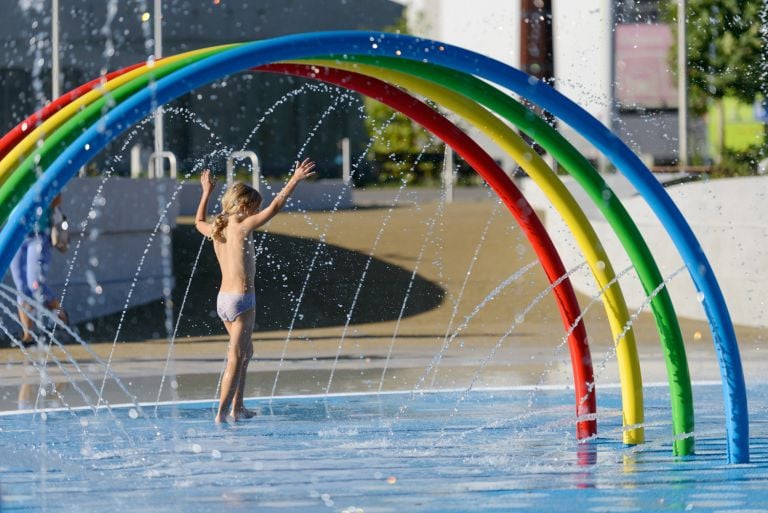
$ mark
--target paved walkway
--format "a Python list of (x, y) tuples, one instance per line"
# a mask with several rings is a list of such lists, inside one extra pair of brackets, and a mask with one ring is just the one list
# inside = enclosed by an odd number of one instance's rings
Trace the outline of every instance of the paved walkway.
[[(531, 308), (519, 326), (507, 334), (514, 321), (549, 284), (538, 264), (505, 289), (490, 295), (502, 282), (536, 258), (505, 209), (489, 198), (486, 190), (476, 188), (445, 207), (438, 201), (424, 201), (433, 191), (417, 191), (416, 197), (401, 198), (396, 209), (384, 208), (393, 197), (392, 190), (366, 192), (356, 199), (369, 208), (338, 213), (280, 214), (267, 228), (272, 233), (318, 240), (372, 256), (389, 265), (401, 267), (439, 286), (444, 292), (438, 307), (405, 318), (364, 324), (343, 325), (312, 329), (260, 331), (255, 334), (256, 355), (248, 374), (247, 395), (308, 394), (333, 392), (528, 385), (567, 387), (572, 383), (570, 361), (562, 340), (564, 333), (553, 299), (549, 294)], [(65, 403), (72, 406), (95, 402), (103, 382), (105, 396), (112, 404), (129, 402), (134, 396), (141, 401), (214, 398), (226, 347), (224, 329), (212, 335), (178, 339), (171, 345), (164, 339), (131, 343), (91, 342), (88, 346), (66, 345), (66, 353), (56, 348), (45, 366), (43, 354), (31, 351), (26, 362), (18, 349), (0, 350), (4, 370), (0, 375), (0, 411), (33, 405), (43, 367), (57, 386), (55, 393), (49, 386), (41, 404)], [(599, 386), (618, 383), (617, 365), (602, 304), (590, 305), (590, 298), (581, 297)], [(719, 374), (707, 324), (682, 320), (693, 380), (718, 380)], [(653, 319), (641, 313), (635, 325), (645, 383), (666, 381), (666, 374)], [(761, 350), (766, 334), (754, 329), (738, 329), (748, 378), (761, 376)], [(381, 303), (397, 309), (419, 297), (410, 297), (407, 286), (397, 294), (382, 294)], [(338, 306), (348, 313), (361, 279), (357, 275), (348, 277), (348, 299)], [(309, 287), (309, 295), (322, 302), (322, 292)], [(102, 362), (112, 360), (108, 373)]]

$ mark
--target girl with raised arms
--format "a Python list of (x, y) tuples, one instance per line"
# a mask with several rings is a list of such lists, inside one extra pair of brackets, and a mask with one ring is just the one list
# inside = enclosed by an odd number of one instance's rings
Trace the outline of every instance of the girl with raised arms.
[(201, 176), (202, 194), (196, 215), (195, 226), (199, 232), (213, 241), (214, 250), (221, 270), (222, 279), (217, 301), (217, 311), (229, 335), (226, 369), (222, 378), (219, 408), (215, 419), (216, 423), (226, 422), (228, 418), (235, 420), (252, 417), (253, 413), (246, 409), (243, 403), (243, 393), (248, 364), (253, 354), (252, 332), (255, 320), (256, 303), (254, 282), (255, 272), (254, 246), (252, 233), (273, 218), (280, 210), (299, 182), (314, 175), (315, 163), (306, 159), (295, 167), (292, 177), (282, 190), (265, 209), (260, 210), (262, 196), (248, 184), (238, 182), (228, 187), (222, 198), (222, 211), (209, 222), (206, 218), (207, 207), (215, 182), (209, 170), (205, 170)]

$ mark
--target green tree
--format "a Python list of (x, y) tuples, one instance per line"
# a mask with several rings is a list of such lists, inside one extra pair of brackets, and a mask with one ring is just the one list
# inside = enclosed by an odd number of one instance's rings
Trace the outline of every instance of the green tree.
[(442, 145), (426, 130), (406, 116), (395, 111), (375, 100), (364, 98), (366, 114), (365, 124), (372, 141), (368, 156), (377, 169), (378, 181), (385, 182), (404, 180), (409, 183), (421, 183), (432, 179), (438, 166), (434, 155), (442, 153)]
[[(768, 19), (768, 4), (763, 0), (688, 0), (686, 13), (688, 74), (688, 97), (689, 107), (693, 114), (704, 115), (715, 102), (719, 103), (722, 118), (724, 98), (730, 97), (749, 104), (768, 98), (768, 82), (765, 77), (766, 67), (765, 23)], [(764, 127), (763, 141), (738, 152), (726, 150), (721, 135), (720, 162), (714, 169), (714, 174), (723, 176), (749, 174), (754, 173), (760, 160), (764, 159), (768, 151), (768, 127)], [(666, 0), (666, 19), (672, 24), (675, 43), (670, 54), (670, 61), (673, 69), (677, 70), (677, 19), (678, 1)]]
[[(761, 68), (764, 62), (764, 45), (761, 39), (761, 23), (760, 16), (764, 0), (688, 0), (686, 17), (688, 62), (689, 106), (695, 113), (704, 114), (712, 101), (728, 96), (737, 98), (745, 103), (754, 103), (762, 94)], [(675, 33), (677, 28), (677, 0), (667, 0), (666, 13)], [(671, 59), (673, 69), (677, 69), (677, 48), (676, 37)]]

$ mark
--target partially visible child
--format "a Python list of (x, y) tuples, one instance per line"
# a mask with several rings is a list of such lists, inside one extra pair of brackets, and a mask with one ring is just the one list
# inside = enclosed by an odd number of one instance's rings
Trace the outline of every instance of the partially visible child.
[(49, 207), (42, 212), (34, 224), (32, 230), (25, 238), (21, 246), (11, 261), (10, 268), (15, 287), (19, 293), (18, 300), (18, 313), (23, 331), (21, 341), (24, 347), (29, 347), (35, 344), (33, 321), (30, 315), (34, 316), (35, 307), (27, 302), (31, 299), (55, 313), (63, 323), (68, 324), (68, 314), (62, 309), (58, 298), (47, 282), (51, 261), (52, 243), (51, 239), (52, 221), (52, 212), (62, 201), (61, 195), (57, 195)]
[(230, 337), (227, 356), (227, 364), (222, 380), (219, 406), (215, 421), (219, 423), (227, 421), (227, 412), (235, 420), (252, 417), (253, 413), (246, 409), (243, 402), (243, 393), (248, 364), (253, 354), (252, 332), (255, 320), (255, 308), (256, 304), (254, 283), (255, 271), (254, 247), (252, 232), (266, 223), (278, 213), (300, 181), (314, 175), (314, 163), (306, 159), (296, 166), (292, 177), (282, 190), (265, 209), (259, 210), (263, 198), (257, 191), (245, 183), (237, 182), (230, 186), (222, 197), (222, 210), (210, 223), (206, 219), (207, 207), (215, 182), (209, 170), (205, 170), (201, 175), (202, 194), (196, 215), (195, 226), (200, 233), (213, 240), (214, 250), (221, 269), (222, 281), (217, 300), (217, 311)]

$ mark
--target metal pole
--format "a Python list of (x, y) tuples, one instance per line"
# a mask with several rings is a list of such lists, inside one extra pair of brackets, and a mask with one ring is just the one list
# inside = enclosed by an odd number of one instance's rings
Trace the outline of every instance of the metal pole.
[(141, 158), (142, 148), (140, 144), (135, 144), (131, 147), (130, 156), (130, 174), (131, 178), (139, 178), (141, 174)]
[[(51, 99), (52, 101), (56, 99), (61, 95), (60, 62), (60, 30), (59, 7), (59, 0), (52, 0), (51, 7)], [(85, 177), (85, 166), (82, 166), (78, 173), (79, 177)]]
[(59, 58), (60, 48), (59, 21), (59, 0), (52, 0), (52, 28), (51, 37), (52, 59), (52, 101), (60, 96), (60, 62)]
[[(616, 41), (617, 11), (614, 1), (606, 2), (608, 14), (607, 15), (610, 25), (609, 29), (608, 42), (609, 53), (607, 75), (608, 73), (607, 104), (604, 123), (609, 130), (613, 132), (618, 118), (618, 109), (616, 91)], [(597, 161), (598, 169), (600, 173), (608, 173), (609, 169), (609, 161), (603, 152), (598, 152)]]
[(686, 0), (678, 0), (678, 32), (677, 37), (678, 52), (677, 56), (678, 62), (678, 136), (679, 143), (678, 156), (678, 165), (683, 172), (688, 165), (687, 128), (687, 52), (686, 42), (687, 40), (686, 33)]
[(342, 160), (342, 180), (345, 185), (349, 185), (351, 181), (351, 163), (350, 140), (347, 136), (341, 140)]
[[(162, 7), (161, 0), (154, 0), (154, 56), (156, 61), (162, 58)], [(163, 126), (163, 115), (161, 106), (157, 105), (154, 113), (155, 137), (155, 154), (162, 154), (164, 151)]]
[(452, 203), (453, 199), (454, 169), (454, 159), (453, 150), (446, 143), (444, 154), (443, 179), (443, 183), (446, 203)]

